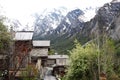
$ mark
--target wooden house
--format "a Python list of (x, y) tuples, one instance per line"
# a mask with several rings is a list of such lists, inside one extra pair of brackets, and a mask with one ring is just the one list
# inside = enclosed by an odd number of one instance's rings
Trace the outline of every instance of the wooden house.
[(47, 65), (50, 66), (63, 66), (68, 65), (68, 56), (66, 55), (49, 55), (47, 61)]
[(47, 60), (47, 64), (49, 67), (53, 67), (53, 74), (57, 74), (62, 76), (62, 75), (66, 74), (65, 73), (66, 66), (68, 66), (68, 57), (69, 59), (68, 55), (49, 55)]
[(18, 74), (21, 74), (17, 72), (20, 72), (21, 69), (22, 71), (25, 67), (26, 69), (26, 67), (29, 63), (29, 54), (32, 48), (32, 42), (33, 32), (31, 31), (19, 31), (21, 32), (16, 32), (14, 37), (13, 40), (13, 44), (14, 42), (13, 47), (13, 54), (12, 52), (11, 57), (10, 61), (11, 59), (10, 69), (10, 73), (11, 75), (15, 73), (17, 69), (20, 71), (17, 71), (16, 75), (19, 76)]
[(22, 31), (24, 32), (16, 32), (14, 40), (14, 47), (15, 45), (14, 50), (14, 55), (15, 53), (17, 57), (16, 58), (18, 59), (17, 64), (18, 62), (17, 66), (20, 66), (21, 64), (21, 67), (25, 68), (29, 60), (28, 61), (29, 54), (32, 48), (32, 42), (33, 32), (31, 31), (24, 31), (26, 32)]
[(31, 52), (30, 53), (31, 59), (31, 63), (34, 63), (37, 67), (39, 70), (41, 66), (44, 67), (46, 66), (46, 62), (48, 55), (48, 53), (50, 45), (50, 41), (48, 40), (42, 40), (44, 41), (40, 40), (33, 40), (32, 43), (33, 47)]

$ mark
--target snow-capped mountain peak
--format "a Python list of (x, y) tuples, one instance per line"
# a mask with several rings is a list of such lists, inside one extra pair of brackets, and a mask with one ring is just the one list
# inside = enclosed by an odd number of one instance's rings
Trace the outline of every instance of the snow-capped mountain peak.
[(44, 36), (44, 34), (45, 34), (49, 31), (56, 29), (57, 27), (64, 18), (67, 13), (68, 12), (66, 8), (62, 7), (61, 7), (57, 9), (55, 8), (50, 11), (50, 10), (45, 9), (42, 13), (38, 14), (36, 15), (38, 16), (35, 16), (36, 19), (34, 23), (35, 31), (34, 30), (35, 34), (39, 34), (40, 36), (40, 34)]
[(96, 14), (97, 7), (95, 8), (89, 7), (84, 10), (83, 11), (85, 14), (84, 15), (79, 18), (81, 18), (86, 22), (91, 20)]

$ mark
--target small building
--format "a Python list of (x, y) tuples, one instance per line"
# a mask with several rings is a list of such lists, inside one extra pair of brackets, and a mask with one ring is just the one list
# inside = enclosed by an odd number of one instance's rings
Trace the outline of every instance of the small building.
[(25, 68), (26, 67), (29, 62), (28, 63), (29, 59), (29, 54), (32, 48), (32, 40), (33, 32), (31, 31), (19, 31), (21, 32), (16, 32), (15, 35), (14, 40), (13, 38), (14, 42), (14, 48), (13, 55), (16, 55), (17, 61), (18, 59), (17, 64), (18, 62), (17, 66), (21, 65), (20, 62), (21, 64), (21, 59), (22, 61), (22, 66), (20, 67)]
[[(24, 69), (26, 68), (26, 67), (29, 63), (29, 58), (30, 60), (29, 55), (32, 48), (32, 43), (33, 31), (18, 31), (20, 32), (15, 32), (15, 35), (13, 39), (13, 51), (12, 49), (13, 53), (11, 55), (12, 57), (11, 58), (12, 60), (10, 61), (12, 61), (10, 65), (10, 73), (11, 75), (14, 74), (15, 70), (18, 68), (20, 68), (18, 72), (19, 72)], [(16, 76), (18, 77), (19, 75)], [(15, 73), (17, 74), (19, 73)]]
[(61, 76), (63, 76), (65, 74), (65, 70), (68, 65), (68, 57), (69, 59), (68, 55), (49, 55), (47, 60), (47, 64), (49, 67), (53, 67), (53, 74), (57, 74)]
[(33, 47), (30, 53), (31, 59), (31, 63), (34, 63), (38, 68), (39, 70), (42, 65), (42, 67), (46, 66), (46, 62), (48, 55), (48, 53), (50, 45), (50, 41), (48, 40), (42, 40), (44, 41), (40, 40), (33, 40), (32, 43)]
[(47, 61), (47, 65), (50, 66), (64, 66), (68, 65), (68, 57), (69, 59), (68, 55), (49, 55)]

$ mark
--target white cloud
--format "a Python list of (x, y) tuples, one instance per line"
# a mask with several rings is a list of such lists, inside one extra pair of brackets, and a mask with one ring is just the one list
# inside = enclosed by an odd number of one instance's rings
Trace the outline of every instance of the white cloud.
[(29, 23), (30, 18), (29, 20), (29, 16), (33, 13), (42, 11), (46, 8), (54, 8), (62, 6), (68, 7), (66, 8), (70, 9), (74, 9), (76, 7), (81, 9), (85, 9), (87, 7), (93, 6), (91, 7), (95, 8), (97, 6), (98, 7), (103, 5), (104, 3), (112, 1), (113, 0), (0, 0), (0, 5), (3, 6), (4, 12), (5, 10), (5, 15), (8, 17), (13, 18), (17, 18), (23, 22), (25, 25), (25, 21), (28, 21)]
[(22, 14), (26, 14), (37, 11), (40, 11), (46, 8), (53, 8), (61, 6), (64, 6), (70, 8), (76, 7), (83, 8), (91, 6), (95, 7), (98, 6), (102, 6), (104, 3), (112, 1), (110, 0), (1, 0), (0, 3), (5, 9), (6, 11), (7, 12), (15, 14), (16, 13)]

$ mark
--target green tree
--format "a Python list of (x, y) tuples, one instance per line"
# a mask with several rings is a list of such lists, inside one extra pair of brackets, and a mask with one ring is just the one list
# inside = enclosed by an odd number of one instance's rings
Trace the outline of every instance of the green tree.
[(51, 50), (47, 53), (50, 55), (54, 55), (55, 54), (55, 50), (53, 49), (49, 49)]
[[(116, 57), (114, 56), (116, 55), (115, 52), (115, 47), (114, 43), (111, 39), (107, 39), (107, 37), (104, 41), (101, 41), (102, 39), (100, 40), (101, 42), (100, 41), (100, 45), (98, 48), (98, 43), (97, 45), (96, 40), (93, 40), (87, 43), (83, 46), (81, 46), (76, 40), (75, 43), (75, 48), (73, 48), (70, 52), (70, 66), (68, 67), (68, 71), (66, 76), (66, 80), (99, 80), (99, 76), (102, 74), (105, 74), (105, 77), (109, 80), (119, 80), (118, 74), (114, 72), (116, 71), (114, 69), (115, 61)], [(99, 63), (98, 60), (98, 55), (99, 57)], [(99, 69), (100, 66), (100, 71)]]
[(84, 47), (80, 45), (77, 41), (75, 41), (75, 45), (76, 47), (71, 50), (70, 53), (71, 54), (70, 57), (70, 67), (68, 68), (68, 72), (66, 76), (66, 80), (94, 80), (94, 78), (93, 75), (94, 77), (97, 73), (96, 74), (97, 68), (97, 63), (96, 65), (97, 57), (97, 50), (94, 44), (92, 43), (88, 44)]
[[(5, 73), (6, 69), (8, 72), (9, 68), (9, 58), (11, 47), (10, 49), (11, 41), (10, 34), (7, 29), (7, 27), (3, 24), (3, 20), (0, 16), (1, 20), (0, 18), (0, 55), (2, 60), (1, 61), (0, 68), (4, 69), (1, 71), (0, 70), (1, 74)], [(7, 76), (8, 76), (8, 74), (4, 74)], [(1, 75), (0, 74), (0, 76), (1, 76)], [(3, 78), (4, 78), (4, 77), (3, 76)]]
[(0, 20), (0, 53), (4, 54), (9, 53), (10, 47), (10, 41), (11, 41), (10, 37), (10, 33), (8, 31), (6, 26), (4, 25), (2, 20)]
[(29, 65), (25, 68), (27, 69), (23, 71), (21, 71), (21, 75), (23, 78), (23, 80), (36, 80), (38, 76), (38, 70), (37, 70), (35, 65)]

